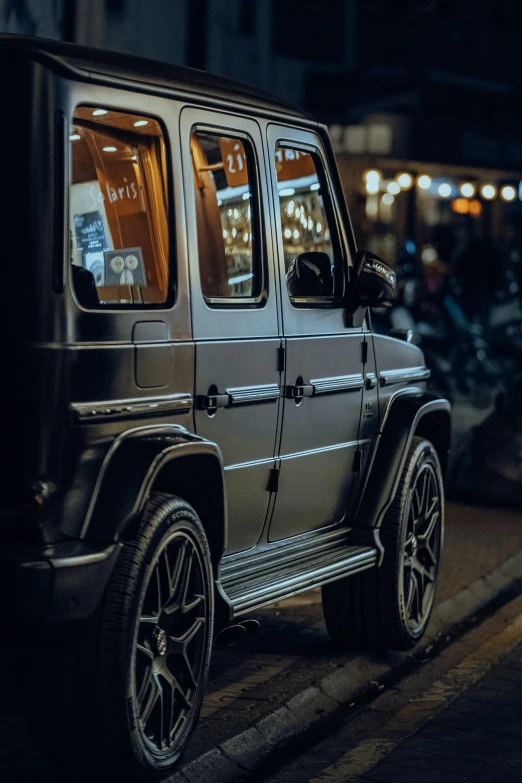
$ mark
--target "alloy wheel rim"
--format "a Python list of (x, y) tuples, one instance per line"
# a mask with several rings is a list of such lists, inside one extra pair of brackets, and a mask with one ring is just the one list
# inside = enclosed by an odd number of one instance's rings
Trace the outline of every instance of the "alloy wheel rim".
[(405, 606), (406, 621), (411, 632), (418, 636), (423, 631), (433, 606), (441, 545), (441, 501), (437, 476), (433, 465), (426, 463), (418, 473), (410, 492), (407, 524), (403, 550), (402, 587)]
[(208, 608), (205, 585), (205, 574), (200, 554), (191, 536), (183, 531), (176, 531), (164, 544), (153, 562), (138, 621), (135, 643), (134, 668), (134, 694), (139, 725), (146, 743), (154, 753), (163, 755), (171, 753), (178, 745), (188, 726), (188, 720), (195, 702), (203, 670), (206, 648), (206, 630)]

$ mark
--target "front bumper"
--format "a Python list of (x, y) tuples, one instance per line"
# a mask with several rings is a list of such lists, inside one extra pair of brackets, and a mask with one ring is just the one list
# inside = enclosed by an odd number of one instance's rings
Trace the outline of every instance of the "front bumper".
[(86, 619), (93, 616), (97, 609), (122, 545), (117, 543), (110, 544), (84, 541), (69, 541), (46, 546), (4, 553), (0, 560), (1, 603), (5, 608), (6, 614), (24, 621), (43, 623)]

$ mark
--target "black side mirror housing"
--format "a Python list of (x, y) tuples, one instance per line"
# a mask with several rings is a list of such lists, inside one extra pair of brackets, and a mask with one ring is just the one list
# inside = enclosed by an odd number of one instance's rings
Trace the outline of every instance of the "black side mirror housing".
[(330, 257), (325, 252), (306, 252), (299, 255), (291, 262), (287, 272), (287, 282), (289, 295), (293, 298), (301, 298), (321, 296), (334, 296), (334, 279)]
[(373, 253), (365, 250), (359, 250), (356, 255), (354, 266), (354, 284), (350, 291), (349, 298), (355, 306), (372, 307), (390, 306), (396, 293), (396, 276), (389, 266)]

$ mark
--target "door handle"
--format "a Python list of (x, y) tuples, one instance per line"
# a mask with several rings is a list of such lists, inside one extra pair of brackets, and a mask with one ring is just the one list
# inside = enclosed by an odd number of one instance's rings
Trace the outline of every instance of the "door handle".
[(286, 387), (286, 397), (290, 399), (299, 400), (303, 399), (305, 397), (309, 397), (313, 396), (314, 392), (314, 387), (311, 385), (301, 384), (297, 385), (291, 385)]
[(229, 394), (212, 394), (208, 395), (197, 395), (195, 399), (195, 406), (197, 410), (203, 410), (212, 411), (222, 407), (226, 407), (229, 403), (230, 399)]

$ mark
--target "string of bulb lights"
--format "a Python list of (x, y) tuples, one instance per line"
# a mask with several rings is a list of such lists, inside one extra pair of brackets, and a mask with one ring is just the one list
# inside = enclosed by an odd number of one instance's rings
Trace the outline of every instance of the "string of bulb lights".
[(486, 182), (479, 185), (469, 181), (461, 182), (458, 186), (451, 182), (445, 181), (439, 181), (427, 174), (422, 174), (416, 177), (407, 172), (399, 172), (393, 180), (385, 180), (381, 172), (377, 169), (371, 169), (365, 172), (363, 181), (368, 195), (376, 195), (382, 191), (382, 202), (390, 206), (401, 191), (409, 190), (415, 184), (422, 191), (430, 192), (444, 199), (463, 197), (467, 199), (472, 199), (478, 195), (487, 201), (492, 201), (498, 196), (506, 202), (513, 202), (517, 197), (517, 190), (513, 185), (505, 184), (499, 188), (495, 184)]

